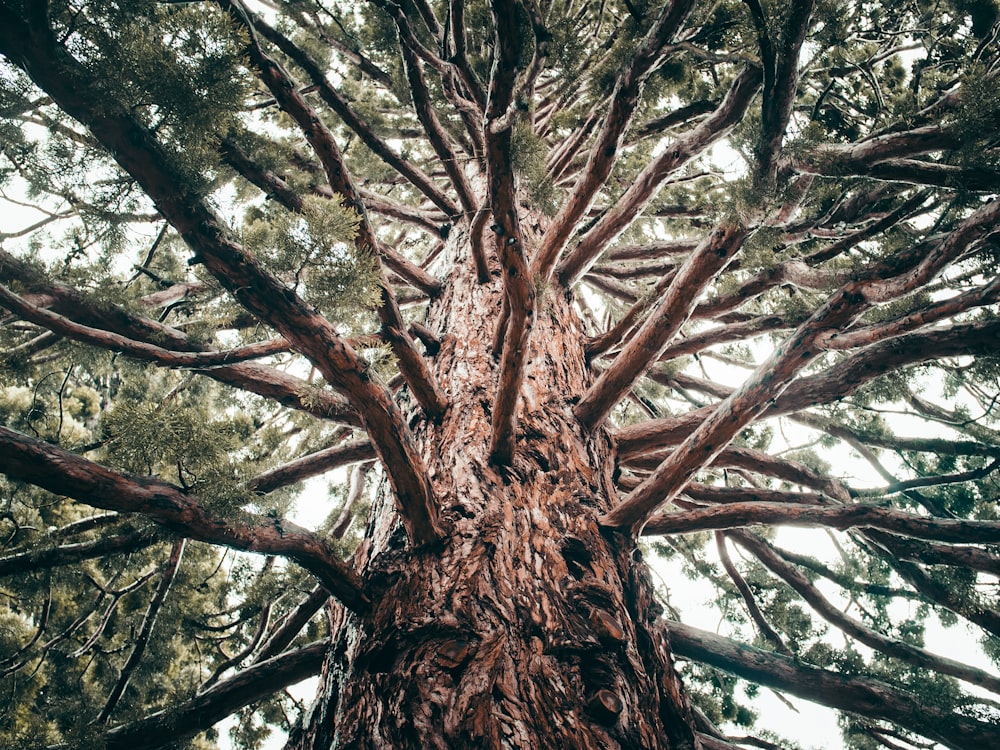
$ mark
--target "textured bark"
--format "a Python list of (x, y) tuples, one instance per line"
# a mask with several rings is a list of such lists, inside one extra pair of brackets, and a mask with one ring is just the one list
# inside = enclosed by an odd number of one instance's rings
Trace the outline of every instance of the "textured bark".
[[(564, 296), (541, 299), (535, 343), (525, 369), (516, 453), (511, 464), (498, 468), (490, 459), (492, 385), (500, 367), (491, 352), (493, 311), (501, 312), (502, 282), (478, 285), (473, 264), (463, 257), (453, 267), (463, 270), (431, 310), (427, 327), (441, 332), (442, 346), (434, 360), (435, 373), (455, 402), (439, 426), (427, 424), (416, 432), (449, 531), (439, 544), (415, 550), (407, 546), (391, 513), (391, 499), (383, 496), (358, 559), (375, 609), (343, 629), (324, 669), (317, 703), (290, 742), (293, 748), (501, 748), (695, 748), (688, 703), (668, 657), (668, 645), (653, 623), (659, 611), (642, 563), (633, 560), (633, 542), (613, 532), (603, 535), (595, 520), (613, 501), (613, 453), (604, 430), (587, 436), (570, 412), (572, 397), (588, 387), (580, 324)], [(469, 239), (462, 229), (452, 242), (467, 249)]]

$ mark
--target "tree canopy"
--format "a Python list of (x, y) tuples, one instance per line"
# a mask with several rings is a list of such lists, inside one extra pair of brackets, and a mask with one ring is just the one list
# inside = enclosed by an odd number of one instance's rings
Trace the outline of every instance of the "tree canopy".
[[(501, 527), (508, 498), (486, 513), (463, 506), (455, 476), (492, 492), (543, 474), (567, 488), (595, 531), (592, 542), (563, 534), (556, 581), (584, 578), (598, 539), (640, 549), (664, 575), (653, 631), (668, 644), (685, 689), (670, 747), (790, 746), (756, 723), (753, 696), (767, 689), (839, 709), (846, 748), (1000, 747), (1000, 358), (1000, 5), (994, 0), (670, 0), (257, 0), (0, 0), (0, 733), (9, 747), (216, 747), (215, 723), (233, 715), (232, 746), (258, 749), (274, 728), (290, 733), (289, 747), (332, 746), (310, 730), (316, 714), (287, 687), (326, 672), (353, 632), (389, 605), (387, 564), (433, 567), (469, 522)], [(587, 604), (594, 642), (546, 646), (546, 653), (612, 651), (631, 638), (623, 618)], [(503, 647), (453, 636), (435, 658), (453, 672)], [(979, 642), (984, 659), (966, 664), (925, 635), (943, 625), (950, 637)], [(607, 725), (624, 709), (614, 691), (598, 690), (585, 710)], [(585, 449), (576, 450), (537, 416), (562, 410)], [(684, 610), (699, 602), (718, 608), (718, 633), (692, 626)], [(474, 406), (486, 421), (482, 436), (455, 420)], [(677, 601), (681, 575), (704, 601)], [(458, 356), (475, 350), (483, 370)]]

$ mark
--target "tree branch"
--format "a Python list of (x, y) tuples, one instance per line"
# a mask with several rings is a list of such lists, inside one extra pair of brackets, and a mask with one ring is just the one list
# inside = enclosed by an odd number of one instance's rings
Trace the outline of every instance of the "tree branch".
[(254, 492), (265, 494), (318, 475), (339, 467), (375, 458), (375, 449), (369, 441), (363, 440), (318, 451), (296, 459), (260, 475), (248, 484), (248, 489)]
[(169, 530), (189, 538), (251, 552), (278, 555), (295, 561), (315, 575), (331, 593), (355, 611), (364, 611), (369, 605), (357, 574), (342, 561), (321, 537), (290, 522), (242, 513), (223, 518), (209, 510), (205, 504), (176, 486), (155, 478), (132, 476), (117, 472), (42, 441), (0, 427), (0, 471), (15, 480), (29, 483), (98, 508), (144, 515)]
[(662, 534), (693, 533), (706, 530), (727, 529), (756, 525), (820, 526), (842, 530), (857, 527), (874, 527), (912, 538), (963, 544), (981, 543), (994, 544), (1000, 542), (1000, 522), (928, 518), (909, 513), (872, 505), (823, 506), (789, 503), (757, 502), (735, 502), (725, 505), (692, 509), (658, 515), (652, 518), (643, 529), (643, 534)]
[(1000, 744), (1000, 729), (995, 725), (940, 710), (886, 683), (863, 677), (848, 677), (832, 671), (813, 667), (791, 658), (774, 654), (674, 621), (664, 621), (675, 653), (712, 665), (742, 677), (832, 708), (891, 721), (956, 750), (978, 750)]
[(637, 332), (617, 357), (584, 395), (572, 411), (587, 429), (594, 429), (603, 422), (615, 404), (655, 362), (688, 317), (700, 293), (732, 259), (750, 231), (740, 223), (723, 221), (712, 231), (684, 261), (657, 305)]
[(753, 554), (757, 559), (798, 593), (812, 608), (816, 613), (851, 637), (868, 646), (886, 655), (920, 667), (958, 678), (996, 693), (1000, 693), (1000, 678), (982, 670), (884, 635), (847, 616), (825, 598), (818, 589), (798, 570), (781, 559), (767, 542), (748, 532), (733, 530), (728, 535)]
[[(264, 52), (257, 41), (255, 29), (243, 4), (237, 0), (218, 0), (221, 7), (228, 9), (235, 18), (246, 25), (250, 33), (249, 55), (251, 61), (258, 69), (262, 79), (281, 106), (296, 122), (320, 160), (331, 188), (343, 197), (344, 205), (354, 209), (360, 218), (356, 246), (362, 254), (373, 254), (384, 262), (409, 271), (409, 266), (393, 253), (388, 258), (382, 255), (383, 246), (377, 239), (368, 218), (364, 203), (348, 170), (331, 131), (299, 92), (288, 74), (279, 63)], [(381, 299), (378, 312), (384, 335), (397, 359), (402, 374), (417, 401), (430, 419), (438, 419), (447, 407), (447, 399), (437, 385), (429, 368), (409, 337), (392, 289), (383, 275), (380, 281)], [(419, 279), (427, 275), (418, 270), (416, 274)]]
[(655, 159), (645, 167), (622, 196), (581, 239), (578, 245), (557, 267), (556, 272), (562, 285), (571, 286), (585, 274), (608, 245), (616, 239), (642, 211), (655, 196), (666, 178), (677, 171), (713, 143), (726, 135), (745, 115), (752, 99), (760, 86), (761, 74), (757, 67), (749, 67), (736, 77), (719, 107), (696, 127), (676, 139)]
[(400, 156), (372, 130), (371, 126), (353, 110), (349, 103), (335, 88), (324, 73), (318, 62), (299, 46), (257, 16), (248, 14), (254, 29), (271, 42), (307, 73), (312, 83), (316, 85), (320, 96), (352, 131), (356, 133), (367, 147), (406, 179), (434, 204), (450, 217), (456, 217), (460, 212), (459, 207), (435, 185), (431, 179), (418, 168)]
[(0, 577), (74, 564), (81, 561), (109, 555), (128, 553), (149, 547), (163, 539), (162, 531), (151, 528), (125, 529), (119, 533), (103, 536), (93, 540), (54, 547), (45, 547), (17, 552), (0, 558)]
[(544, 234), (531, 264), (532, 276), (547, 281), (561, 253), (580, 220), (591, 206), (596, 195), (609, 176), (633, 116), (646, 79), (652, 70), (663, 58), (667, 45), (681, 27), (694, 4), (691, 0), (672, 0), (665, 4), (656, 21), (617, 79), (610, 106), (596, 139), (589, 152), (587, 161), (569, 197)]
[(137, 721), (115, 727), (105, 734), (106, 750), (153, 750), (193, 737), (235, 712), (282, 689), (319, 673), (329, 645), (329, 641), (320, 641), (251, 666), (183, 704), (158, 712)]
[(153, 627), (177, 572), (182, 558), (186, 540), (181, 539), (174, 542), (168, 559), (163, 568), (160, 580), (144, 616), (142, 624), (133, 642), (132, 649), (95, 723), (106, 723), (114, 710), (128, 685), (132, 675), (142, 658), (151, 635)]
[(501, 261), (506, 315), (502, 317), (503, 342), (498, 383), (491, 419), (490, 454), (492, 462), (502, 465), (509, 464), (513, 457), (517, 418), (517, 408), (535, 313), (535, 291), (525, 255), (525, 244), (518, 211), (517, 191), (511, 154), (511, 143), (516, 112), (509, 111), (512, 104), (522, 42), (518, 23), (517, 6), (513, 0), (492, 0), (492, 10), (496, 32), (496, 45), (487, 103), (485, 126), (487, 176), (497, 254)]

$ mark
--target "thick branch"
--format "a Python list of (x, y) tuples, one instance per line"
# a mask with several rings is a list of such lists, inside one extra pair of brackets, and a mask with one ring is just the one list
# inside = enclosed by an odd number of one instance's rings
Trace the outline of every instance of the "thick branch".
[(289, 686), (319, 673), (329, 645), (328, 641), (320, 641), (256, 664), (221, 682), (186, 703), (153, 714), (143, 719), (111, 729), (105, 736), (107, 750), (153, 750), (193, 737), (238, 710)]
[(490, 442), (490, 459), (499, 464), (508, 464), (513, 458), (517, 407), (530, 344), (530, 334), (535, 314), (535, 291), (525, 255), (525, 244), (518, 211), (517, 188), (512, 166), (511, 147), (514, 114), (508, 111), (512, 103), (518, 62), (522, 47), (516, 4), (510, 0), (495, 0), (492, 7), (496, 34), (496, 50), (489, 91), (485, 125), (487, 173), (497, 252), (501, 262), (506, 314), (501, 322), (505, 326), (497, 391), (493, 407)]
[(742, 677), (823, 705), (864, 716), (887, 720), (958, 750), (978, 750), (1000, 744), (1000, 727), (940, 710), (883, 682), (863, 677), (848, 677), (829, 670), (813, 667), (787, 657), (774, 654), (674, 621), (666, 621), (671, 645), (677, 654), (713, 665)]
[(660, 301), (640, 329), (574, 408), (574, 413), (585, 427), (592, 429), (601, 424), (617, 402), (654, 363), (687, 319), (700, 293), (721, 269), (725, 267), (739, 249), (748, 233), (747, 227), (735, 222), (723, 222), (685, 259)]
[[(865, 348), (825, 371), (795, 381), (763, 410), (763, 416), (776, 416), (835, 401), (852, 393), (860, 386), (878, 376), (903, 366), (937, 358), (960, 355), (990, 354), (995, 352), (1000, 331), (1000, 323), (986, 320), (981, 322), (953, 326), (946, 329), (915, 333), (884, 341)], [(618, 430), (616, 435), (621, 453), (627, 456), (678, 444), (719, 407), (715, 404), (686, 413), (682, 416), (650, 421)]]
[(115, 333), (78, 324), (62, 316), (31, 304), (0, 283), (0, 305), (17, 314), (21, 319), (30, 321), (66, 338), (91, 344), (107, 350), (126, 354), (137, 359), (155, 362), (163, 366), (173, 368), (208, 369), (290, 351), (290, 345), (285, 339), (280, 338), (248, 345), (227, 351), (185, 352), (167, 350), (154, 345), (130, 339)]
[(138, 513), (185, 537), (245, 551), (282, 556), (297, 562), (316, 576), (330, 592), (352, 610), (364, 610), (369, 604), (356, 573), (341, 560), (320, 536), (289, 522), (242, 513), (230, 518), (223, 518), (210, 511), (205, 504), (178, 487), (155, 478), (132, 476), (117, 472), (42, 441), (0, 427), (0, 470), (12, 479), (27, 482), (95, 507), (126, 513)]
[[(171, 351), (188, 352), (205, 351), (204, 345), (193, 341), (180, 331), (153, 320), (141, 317), (117, 307), (98, 307), (77, 290), (64, 284), (48, 281), (26, 263), (0, 250), (0, 282), (22, 284), (31, 292), (26, 299), (43, 299), (45, 306), (85, 327), (118, 334), (125, 339), (139, 341), (159, 347), (167, 346)], [(274, 368), (251, 363), (219, 366), (201, 372), (206, 376), (236, 388), (254, 393), (293, 409), (304, 411), (318, 417), (360, 426), (360, 417), (348, 403), (330, 391), (315, 388), (309, 382)]]
[(995, 544), (1000, 542), (1000, 522), (935, 519), (877, 506), (863, 505), (832, 506), (763, 502), (737, 502), (725, 505), (693, 509), (658, 515), (651, 519), (643, 529), (643, 534), (674, 534), (757, 525), (818, 526), (840, 529), (859, 527), (874, 527), (912, 538), (964, 544), (981, 543)]

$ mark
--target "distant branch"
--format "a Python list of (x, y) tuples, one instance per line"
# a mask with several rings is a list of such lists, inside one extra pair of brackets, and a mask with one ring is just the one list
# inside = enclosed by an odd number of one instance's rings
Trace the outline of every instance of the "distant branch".
[(0, 576), (4, 576), (74, 564), (81, 561), (111, 555), (128, 553), (148, 547), (162, 540), (162, 532), (152, 528), (125, 529), (119, 533), (103, 535), (94, 540), (52, 547), (43, 547), (21, 551), (0, 558)]
[(622, 196), (581, 239), (579, 244), (557, 267), (556, 272), (562, 284), (570, 286), (580, 279), (608, 245), (618, 237), (652, 200), (668, 176), (676, 172), (710, 145), (726, 135), (745, 115), (752, 99), (760, 86), (760, 71), (755, 67), (749, 67), (736, 77), (719, 107), (697, 126), (669, 143), (663, 152), (645, 167)]

